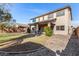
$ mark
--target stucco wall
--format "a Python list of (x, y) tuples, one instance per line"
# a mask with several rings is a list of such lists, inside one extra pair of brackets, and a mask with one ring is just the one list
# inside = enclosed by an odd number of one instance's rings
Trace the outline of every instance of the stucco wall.
[(39, 18), (36, 18), (36, 22), (39, 22), (40, 21)]
[(45, 15), (44, 18), (44, 20), (48, 20), (48, 15)]
[[(72, 33), (71, 22), (71, 14), (69, 9), (67, 7), (65, 10), (64, 8), (65, 14), (65, 15), (57, 17), (56, 18), (56, 14), (57, 12), (52, 13), (53, 15), (53, 19), (56, 19), (55, 25), (53, 30), (54, 32), (54, 34), (58, 34), (67, 35)], [(45, 20), (51, 20), (49, 19), (48, 19), (48, 15), (43, 15), (45, 16), (42, 16), (38, 18), (36, 18), (36, 22), (44, 21)], [(65, 30), (56, 30), (56, 26), (61, 26), (64, 25), (65, 26)], [(62, 9), (61, 11), (63, 11)], [(59, 11), (58, 10), (58, 12), (59, 12)]]
[[(54, 34), (59, 34), (68, 35), (69, 33), (69, 26), (71, 26), (71, 21), (70, 17), (71, 17), (69, 12), (71, 12), (67, 9), (65, 9), (65, 15), (64, 16), (56, 17), (56, 20), (54, 28)], [(56, 30), (56, 26), (60, 26), (63, 25), (65, 26), (65, 30)]]

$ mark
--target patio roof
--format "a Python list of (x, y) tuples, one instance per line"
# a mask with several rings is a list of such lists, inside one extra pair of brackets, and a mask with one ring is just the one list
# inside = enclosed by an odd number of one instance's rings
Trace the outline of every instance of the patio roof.
[(54, 19), (50, 20), (46, 20), (38, 22), (27, 24), (29, 25), (33, 25), (40, 24), (44, 24), (50, 22), (54, 24), (56, 20), (57, 19)]

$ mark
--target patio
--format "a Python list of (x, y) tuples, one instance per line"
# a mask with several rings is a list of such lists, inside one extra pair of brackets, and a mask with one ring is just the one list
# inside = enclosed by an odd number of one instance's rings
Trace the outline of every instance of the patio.
[(61, 52), (63, 52), (61, 51), (65, 49), (70, 37), (69, 35), (54, 35), (48, 40), (47, 41), (45, 45), (50, 49), (56, 52), (58, 50)]

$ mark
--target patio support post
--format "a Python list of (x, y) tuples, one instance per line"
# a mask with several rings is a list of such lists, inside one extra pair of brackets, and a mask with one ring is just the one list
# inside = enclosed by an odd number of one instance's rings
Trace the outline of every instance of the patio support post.
[(36, 30), (38, 30), (38, 24), (36, 24)]
[(48, 24), (48, 27), (52, 26), (51, 25), (50, 21)]
[(29, 27), (32, 33), (32, 29), (30, 24)]

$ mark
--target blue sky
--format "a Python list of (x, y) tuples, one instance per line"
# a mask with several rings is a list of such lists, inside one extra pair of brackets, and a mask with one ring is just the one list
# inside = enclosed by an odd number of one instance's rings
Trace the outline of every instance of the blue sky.
[(18, 23), (22, 23), (26, 24), (30, 23), (30, 19), (36, 16), (46, 13), (50, 11), (57, 10), (55, 9), (61, 8), (65, 6), (70, 5), (72, 9), (72, 18), (73, 16), (72, 24), (76, 26), (79, 25), (79, 4), (75, 3), (70, 4), (68, 3), (69, 4), (65, 3), (15, 3), (14, 5), (13, 3), (11, 7), (10, 5), (10, 12), (11, 12), (14, 19), (16, 19), (17, 24)]

